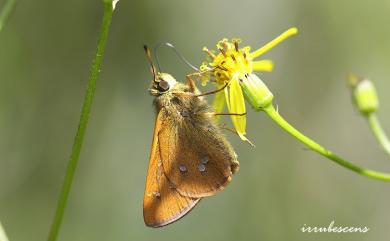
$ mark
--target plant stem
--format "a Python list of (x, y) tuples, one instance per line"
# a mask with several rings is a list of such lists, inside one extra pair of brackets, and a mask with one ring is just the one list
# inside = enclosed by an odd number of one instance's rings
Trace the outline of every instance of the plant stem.
[(361, 175), (380, 180), (385, 181), (390, 181), (390, 174), (381, 172), (374, 171), (363, 167), (358, 166), (340, 157), (323, 147), (300, 132), (288, 123), (275, 109), (273, 105), (270, 105), (264, 109), (264, 110), (269, 117), (281, 127), (290, 134), (307, 146), (312, 150), (320, 154), (342, 166)]
[(7, 241), (9, 240), (5, 232), (3, 227), (2, 226), (1, 221), (0, 223), (0, 241)]
[(89, 80), (86, 89), (84, 101), (81, 112), (78, 128), (75, 137), (63, 184), (59, 198), (55, 214), (49, 234), (48, 241), (52, 241), (56, 240), (60, 227), (67, 202), (77, 164), (82, 146), (83, 141), (91, 109), (96, 85), (96, 81), (99, 75), (103, 57), (105, 47), (113, 12), (112, 1), (103, 1), (104, 7), (104, 11), (102, 25), (95, 56), (91, 67)]
[(1, 31), (12, 11), (15, 8), (16, 4), (16, 0), (7, 0), (1, 12), (0, 13), (0, 33)]
[(369, 123), (370, 127), (374, 133), (375, 136), (382, 147), (389, 156), (390, 154), (390, 142), (386, 134), (382, 128), (378, 119), (375, 113), (371, 113), (367, 115), (367, 119)]

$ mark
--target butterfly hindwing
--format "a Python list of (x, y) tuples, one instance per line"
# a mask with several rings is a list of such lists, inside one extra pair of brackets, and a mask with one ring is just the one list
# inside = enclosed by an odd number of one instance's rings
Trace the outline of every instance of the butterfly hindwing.
[(210, 196), (223, 189), (230, 181), (234, 170), (238, 165), (234, 151), (223, 135), (220, 133), (220, 129), (214, 119), (208, 113), (191, 113), (197, 115), (196, 118), (182, 118), (179, 122), (171, 123), (178, 119), (168, 118), (172, 115), (166, 114), (164, 128), (159, 131), (158, 135), (162, 164), (164, 172), (169, 180), (181, 195), (196, 198)]

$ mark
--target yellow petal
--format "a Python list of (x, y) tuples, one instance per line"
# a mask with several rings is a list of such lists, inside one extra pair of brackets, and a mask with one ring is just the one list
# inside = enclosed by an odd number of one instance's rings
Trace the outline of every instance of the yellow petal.
[(229, 92), (229, 88), (225, 88), (224, 90), (225, 96), (225, 98), (229, 112), (230, 112), (231, 109), (230, 104)]
[(252, 66), (254, 71), (256, 71), (271, 72), (273, 69), (273, 62), (270, 60), (262, 60), (260, 61), (254, 61)]
[[(222, 113), (224, 108), (225, 102), (225, 92), (221, 91), (217, 93), (216, 93), (215, 97), (213, 101), (212, 106), (216, 114), (217, 113)], [(220, 116), (217, 115), (216, 118), (218, 121), (220, 118)]]
[(284, 32), (280, 35), (262, 47), (250, 54), (250, 57), (253, 59), (263, 54), (271, 49), (285, 40), (291, 36), (292, 36), (298, 33), (298, 29), (294, 27), (295, 28), (291, 28)]
[[(228, 104), (229, 109), (229, 113), (240, 114), (246, 113), (245, 103), (243, 93), (241, 89), (241, 87), (237, 79), (233, 79), (230, 84), (230, 92), (229, 94), (230, 104)], [(246, 115), (239, 116), (237, 115), (231, 115), (231, 118), (234, 126), (238, 134), (241, 138), (243, 140), (247, 140), (244, 135), (246, 134)]]

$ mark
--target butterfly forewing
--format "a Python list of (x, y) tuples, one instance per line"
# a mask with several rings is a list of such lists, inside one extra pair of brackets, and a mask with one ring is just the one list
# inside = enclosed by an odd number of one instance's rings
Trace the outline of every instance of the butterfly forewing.
[(160, 113), (157, 117), (153, 139), (146, 182), (143, 206), (144, 221), (147, 226), (154, 227), (160, 227), (171, 223), (181, 218), (193, 208), (197, 203), (201, 199), (182, 196), (169, 181), (166, 176), (162, 167), (161, 157), (160, 153), (158, 133), (161, 129), (161, 122)]

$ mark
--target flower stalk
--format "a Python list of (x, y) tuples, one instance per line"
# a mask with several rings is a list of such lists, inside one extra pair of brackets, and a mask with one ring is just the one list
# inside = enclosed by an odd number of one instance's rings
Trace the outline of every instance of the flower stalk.
[(382, 127), (375, 113), (371, 113), (366, 117), (370, 127), (378, 141), (382, 147), (385, 152), (390, 156), (390, 141)]
[(3, 8), (0, 13), (0, 33), (3, 28), (10, 15), (14, 9), (16, 5), (17, 0), (7, 0), (4, 5)]
[(55, 214), (48, 237), (48, 241), (56, 241), (62, 221), (64, 212), (67, 204), (69, 193), (72, 185), (73, 179), (75, 173), (81, 150), (86, 130), (93, 101), (96, 86), (96, 82), (100, 72), (105, 48), (112, 16), (116, 1), (108, 0), (103, 0), (104, 10), (101, 30), (99, 38), (96, 53), (91, 68), (90, 75), (85, 94), (84, 102), (82, 107), (79, 124), (75, 137), (65, 176), (58, 202)]
[(287, 132), (312, 150), (320, 154), (338, 164), (354, 172), (364, 176), (379, 180), (386, 181), (390, 181), (390, 173), (379, 172), (365, 168), (366, 167), (361, 167), (346, 160), (330, 151), (311, 139), (300, 132), (287, 122), (276, 110), (273, 105), (269, 105), (269, 106), (262, 110), (277, 124)]

